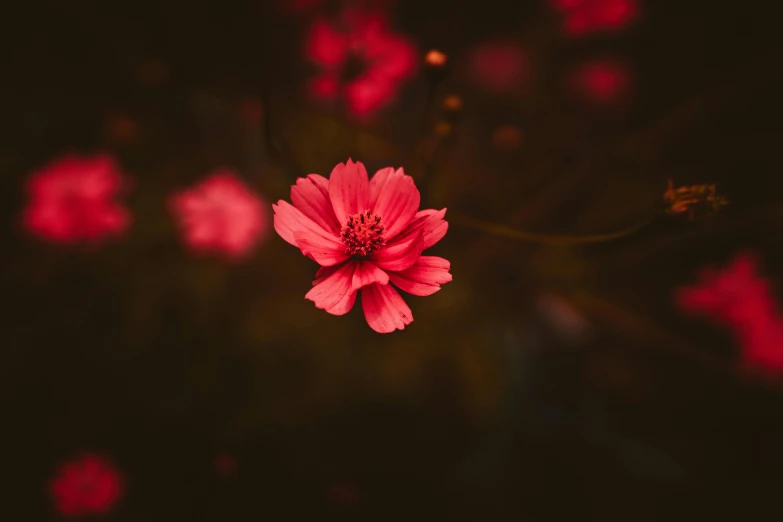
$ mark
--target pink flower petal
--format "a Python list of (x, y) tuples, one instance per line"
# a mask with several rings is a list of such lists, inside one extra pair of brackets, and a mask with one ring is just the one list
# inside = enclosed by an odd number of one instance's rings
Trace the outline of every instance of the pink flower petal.
[(348, 108), (352, 114), (360, 118), (366, 117), (373, 113), (391, 101), (395, 93), (396, 85), (393, 81), (383, 76), (372, 76), (368, 73), (347, 84), (345, 90), (345, 94)]
[(340, 86), (340, 80), (338, 76), (330, 72), (327, 72), (313, 78), (309, 81), (308, 88), (310, 95), (317, 100), (332, 100), (336, 98), (339, 92)]
[(334, 315), (343, 315), (351, 309), (356, 299), (356, 293), (352, 288), (353, 275), (356, 267), (356, 263), (346, 263), (335, 270), (329, 275), (320, 279), (310, 291), (306, 294), (305, 298), (314, 302), (316, 307)]
[(340, 231), (340, 226), (334, 213), (329, 196), (329, 180), (317, 174), (311, 174), (304, 178), (299, 178), (291, 190), (291, 197), (293, 205), (314, 222), (326, 230), (338, 236)]
[(319, 18), (314, 21), (308, 31), (305, 44), (305, 51), (308, 58), (313, 62), (323, 67), (331, 69), (338, 68), (347, 60), (349, 43), (347, 35), (337, 30), (336, 26), (325, 19)]
[(337, 239), (332, 236), (320, 236), (306, 231), (294, 232), (294, 237), (296, 242), (303, 254), (317, 262), (322, 266), (329, 266), (337, 264), (347, 260), (350, 256), (345, 250), (345, 246)]
[(446, 209), (439, 210), (429, 209), (420, 211), (416, 214), (414, 219), (408, 227), (405, 234), (412, 230), (421, 230), (423, 242), (423, 251), (437, 244), (445, 235), (448, 229), (448, 223), (443, 219), (446, 213)]
[(410, 224), (417, 212), (420, 204), (420, 194), (412, 178), (404, 173), (402, 167), (394, 171), (389, 167), (378, 171), (370, 183), (370, 198), (371, 208), (383, 221), (387, 242), (392, 239), (405, 229)]
[(389, 275), (374, 264), (366, 261), (359, 261), (353, 276), (353, 280), (352, 289), (355, 291), (372, 284), (377, 283), (384, 285), (389, 283)]
[(312, 282), (313, 287), (314, 286), (320, 283), (324, 279), (336, 271), (343, 267), (340, 265), (332, 265), (330, 266), (322, 266), (318, 269)]
[(450, 263), (445, 259), (433, 256), (421, 256), (413, 266), (401, 272), (393, 272), (389, 274), (390, 281), (399, 288), (408, 293), (419, 296), (425, 296), (430, 295), (436, 292), (440, 289), (440, 285), (451, 281), (453, 276), (449, 273), (450, 267)]
[(377, 283), (364, 288), (362, 292), (362, 303), (364, 314), (369, 326), (378, 333), (389, 333), (397, 329), (403, 330), (406, 324), (410, 324), (413, 319), (411, 310), (396, 290), (390, 285), (382, 285)]
[(340, 224), (344, 224), (350, 216), (368, 209), (369, 187), (368, 176), (364, 165), (360, 162), (353, 163), (350, 158), (346, 164), (340, 163), (332, 170), (329, 181), (329, 195), (337, 219)]
[(394, 35), (387, 35), (376, 49), (368, 49), (367, 58), (371, 61), (370, 74), (377, 78), (387, 78), (390, 86), (396, 89), (398, 83), (413, 75), (417, 65), (417, 50), (414, 44), (407, 38)]
[(377, 171), (370, 180), (369, 197), (370, 210), (374, 210), (377, 204), (377, 202), (382, 190), (386, 185), (390, 176), (394, 175), (395, 169), (391, 167), (386, 167)]
[(404, 270), (414, 265), (421, 255), (423, 248), (423, 244), (421, 231), (413, 231), (406, 235), (398, 237), (394, 242), (388, 244), (373, 255), (372, 260), (377, 266), (385, 270), (397, 272)]
[(337, 316), (341, 316), (347, 314), (353, 307), (355, 303), (357, 296), (357, 291), (351, 290), (337, 303), (335, 305), (325, 309), (326, 312)]
[(339, 239), (337, 235), (325, 229), (306, 216), (302, 211), (285, 201), (280, 199), (277, 204), (272, 206), (275, 213), (274, 220), (274, 228), (283, 239), (294, 246), (300, 247), (294, 234), (301, 233), (324, 239), (333, 241), (339, 243)]

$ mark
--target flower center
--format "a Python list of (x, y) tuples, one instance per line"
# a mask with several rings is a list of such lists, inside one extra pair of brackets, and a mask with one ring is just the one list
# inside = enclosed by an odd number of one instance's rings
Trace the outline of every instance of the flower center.
[(355, 214), (349, 217), (346, 223), (341, 230), (341, 240), (346, 246), (346, 253), (357, 256), (365, 257), (385, 245), (384, 233), (385, 229), (380, 216), (373, 214), (369, 209), (364, 212)]
[(350, 82), (361, 76), (367, 69), (368, 63), (364, 56), (363, 50), (361, 48), (357, 47), (350, 52), (341, 72), (341, 78), (343, 82)]

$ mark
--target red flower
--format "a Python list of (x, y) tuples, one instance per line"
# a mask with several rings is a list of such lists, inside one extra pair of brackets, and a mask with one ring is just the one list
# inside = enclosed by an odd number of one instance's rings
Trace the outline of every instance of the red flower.
[(622, 63), (611, 60), (597, 60), (583, 64), (575, 69), (572, 80), (579, 95), (593, 103), (604, 105), (612, 103), (620, 99), (627, 93), (630, 83), (630, 75), (627, 69)]
[(754, 327), (738, 335), (743, 347), (743, 360), (748, 367), (760, 369), (769, 374), (783, 373), (783, 319), (778, 315), (773, 316), (762, 316), (754, 323)]
[(417, 53), (413, 44), (406, 38), (390, 31), (385, 18), (379, 14), (352, 10), (345, 10), (337, 23), (324, 18), (317, 18), (309, 29), (306, 40), (306, 56), (321, 69), (321, 73), (310, 82), (310, 92), (318, 100), (335, 100), (342, 92), (349, 110), (355, 115), (361, 117), (367, 116), (391, 101), (401, 83), (411, 77), (415, 71), (417, 60)]
[(688, 313), (704, 315), (731, 328), (742, 345), (744, 362), (752, 367), (775, 371), (783, 371), (783, 321), (772, 293), (769, 281), (758, 275), (756, 259), (750, 253), (740, 253), (728, 267), (721, 271), (709, 268), (702, 272), (700, 284), (680, 289), (675, 296), (678, 306)]
[(574, 36), (579, 36), (601, 31), (608, 31), (619, 30), (625, 27), (635, 20), (638, 15), (639, 7), (636, 0), (552, 0), (553, 6), (564, 14), (564, 28), (567, 34)]
[(123, 482), (120, 475), (109, 461), (97, 455), (87, 454), (78, 459), (64, 463), (50, 483), (50, 491), (54, 498), (57, 511), (64, 516), (75, 517), (93, 514), (102, 514), (108, 512), (116, 503), (122, 495), (123, 489)]
[(269, 223), (261, 200), (245, 186), (233, 171), (224, 168), (217, 170), (198, 184), (188, 189), (176, 193), (171, 197), (169, 206), (182, 232), (184, 241), (192, 250), (200, 252), (219, 252), (229, 257), (239, 258), (249, 253), (252, 248), (267, 235)]
[(114, 160), (109, 155), (99, 155), (88, 157), (70, 155), (51, 163), (33, 174), (26, 185), (29, 199), (23, 218), (25, 226), (29, 231), (47, 240), (65, 243), (84, 241), (96, 241), (107, 236), (122, 233), (130, 224), (130, 215), (115, 199), (122, 187), (122, 177)]
[(335, 315), (344, 315), (354, 306), (358, 290), (363, 290), (362, 301), (364, 314), (370, 327), (380, 333), (388, 333), (396, 329), (402, 329), (413, 320), (411, 310), (391, 284), (408, 293), (421, 296), (431, 295), (440, 289), (440, 285), (451, 280), (450, 263), (443, 258), (421, 255), (422, 251), (436, 244), (446, 233), (448, 225), (444, 218), (446, 210), (419, 210), (420, 194), (411, 177), (404, 174), (403, 170), (389, 167), (380, 170), (369, 180), (364, 164), (348, 160), (347, 164), (340, 163), (333, 169), (329, 179), (316, 174), (297, 180), (291, 191), (292, 205), (282, 200), (273, 206), (275, 213), (274, 226), (279, 235), (321, 265), (306, 298), (313, 301), (317, 307)]

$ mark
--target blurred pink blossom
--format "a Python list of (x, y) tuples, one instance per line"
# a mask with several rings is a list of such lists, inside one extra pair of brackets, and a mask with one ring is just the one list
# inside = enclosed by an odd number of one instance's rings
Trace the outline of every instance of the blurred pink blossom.
[(417, 50), (409, 39), (391, 31), (385, 16), (377, 11), (365, 11), (346, 9), (335, 20), (322, 17), (317, 18), (310, 27), (306, 38), (305, 49), (307, 58), (320, 68), (320, 72), (309, 84), (310, 95), (319, 100), (334, 100), (340, 96), (344, 97), (349, 111), (357, 117), (368, 116), (390, 102), (403, 82), (414, 74), (417, 63)]
[(675, 295), (675, 301), (679, 308), (690, 314), (703, 315), (730, 328), (742, 345), (743, 360), (748, 366), (772, 372), (783, 372), (783, 319), (773, 295), (770, 282), (758, 274), (757, 260), (754, 255), (743, 251), (735, 257), (728, 267), (721, 270), (710, 268), (702, 270), (699, 283), (679, 289)]
[(566, 33), (571, 36), (581, 36), (601, 31), (615, 31), (625, 28), (637, 18), (639, 14), (638, 0), (551, 0), (552, 6), (563, 14), (563, 26)]
[(24, 225), (30, 232), (49, 241), (67, 243), (83, 241), (96, 241), (110, 235), (116, 235), (126, 230), (131, 221), (130, 214), (116, 199), (123, 186), (123, 178), (113, 158), (107, 155), (84, 156), (68, 155), (51, 163), (31, 175), (27, 183), (28, 203), (23, 216)]
[(631, 82), (630, 72), (624, 64), (615, 60), (605, 59), (586, 62), (576, 67), (573, 72), (571, 79), (573, 86), (579, 96), (592, 103), (603, 105), (614, 103), (625, 96), (629, 90)]
[(502, 41), (486, 42), (478, 46), (471, 52), (469, 59), (469, 70), (471, 79), (480, 86), (494, 93), (512, 92), (522, 86), (529, 73), (529, 66), (527, 54), (518, 46), (512, 43)]
[(123, 492), (123, 480), (112, 464), (105, 458), (91, 454), (87, 454), (78, 459), (64, 463), (58, 470), (50, 484), (50, 491), (54, 499), (56, 508), (59, 513), (68, 517), (78, 517), (88, 515), (97, 515), (107, 513), (121, 497)]
[(240, 258), (250, 253), (253, 247), (268, 236), (270, 222), (264, 210), (265, 205), (257, 195), (250, 191), (231, 169), (222, 168), (215, 171), (200, 183), (172, 195), (169, 202), (170, 209), (182, 232), (183, 241), (193, 250), (199, 252), (219, 252), (231, 258)]

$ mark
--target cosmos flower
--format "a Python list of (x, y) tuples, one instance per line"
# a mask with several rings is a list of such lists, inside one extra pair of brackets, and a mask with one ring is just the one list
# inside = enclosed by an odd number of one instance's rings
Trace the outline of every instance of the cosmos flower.
[(601, 31), (616, 31), (626, 27), (637, 18), (639, 11), (638, 0), (551, 0), (552, 5), (563, 14), (563, 26), (566, 33), (571, 36), (581, 36)]
[(679, 308), (688, 313), (707, 317), (730, 328), (742, 346), (743, 361), (749, 366), (769, 371), (779, 372), (783, 371), (783, 320), (773, 295), (770, 282), (758, 274), (757, 260), (752, 254), (744, 252), (737, 255), (727, 268), (720, 270), (709, 268), (703, 270), (698, 284), (679, 289), (674, 297)]
[(75, 460), (64, 463), (59, 469), (50, 484), (50, 491), (54, 499), (57, 511), (64, 516), (73, 517), (102, 514), (108, 512), (122, 496), (123, 490), (123, 482), (121, 477), (114, 467), (107, 459), (91, 454), (87, 454)]
[(113, 158), (107, 155), (83, 156), (69, 155), (53, 162), (31, 175), (27, 183), (28, 203), (23, 216), (24, 225), (32, 233), (51, 242), (72, 243), (82, 241), (97, 241), (108, 236), (118, 234), (126, 230), (130, 222), (130, 214), (115, 199), (122, 188), (123, 179)]
[(403, 328), (413, 320), (411, 310), (394, 287), (414, 295), (427, 296), (439, 290), (441, 284), (451, 281), (450, 264), (445, 258), (420, 255), (443, 238), (449, 226), (444, 219), (446, 210), (419, 210), (420, 194), (413, 181), (402, 169), (385, 168), (378, 171), (370, 181), (363, 163), (340, 163), (332, 171), (329, 180), (317, 174), (298, 179), (291, 191), (292, 205), (281, 199), (275, 206), (274, 228), (284, 240), (300, 249), (303, 254), (320, 264), (312, 289), (304, 296), (315, 303), (316, 307), (334, 315), (344, 315), (353, 308), (358, 291), (362, 290), (362, 305), (365, 317), (370, 327), (381, 334)]
[(413, 44), (405, 37), (392, 32), (388, 27), (386, 18), (378, 12), (366, 12), (355, 10), (344, 10), (336, 21), (321, 17), (317, 18), (310, 27), (306, 38), (305, 49), (307, 58), (322, 70), (310, 83), (310, 92), (313, 97), (320, 100), (335, 100), (342, 95), (350, 112), (358, 117), (368, 116), (391, 101), (402, 83), (411, 77), (415, 71), (417, 63), (417, 52)]
[(195, 252), (217, 252), (231, 258), (240, 258), (246, 255), (262, 240), (267, 236), (269, 228), (268, 218), (264, 212), (264, 205), (258, 196), (251, 192), (232, 170), (224, 168), (217, 170), (196, 185), (171, 195), (169, 207), (182, 233), (183, 242)]

